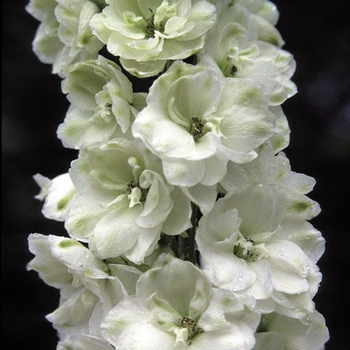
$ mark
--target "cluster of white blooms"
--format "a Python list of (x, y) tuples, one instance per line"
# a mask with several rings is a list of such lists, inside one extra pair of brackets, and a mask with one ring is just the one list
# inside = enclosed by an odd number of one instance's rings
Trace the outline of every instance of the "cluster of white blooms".
[[(29, 249), (35, 256), (27, 268), (37, 271), (45, 283), (60, 290), (61, 295), (58, 308), (47, 316), (60, 336), (57, 350), (80, 349), (99, 350), (210, 349), (237, 350), (321, 350), (328, 339), (328, 331), (323, 318), (315, 309), (313, 299), (322, 278), (317, 263), (324, 251), (324, 237), (308, 222), (321, 211), (318, 204), (307, 196), (314, 186), (314, 179), (292, 171), (284, 150), (289, 144), (289, 125), (280, 105), (297, 91), (291, 80), (296, 64), (291, 54), (282, 49), (283, 41), (275, 26), (279, 16), (276, 6), (268, 0), (30, 0), (27, 11), (41, 22), (33, 42), (33, 49), (41, 61), (52, 64), (53, 72), (62, 78), (62, 89), (71, 104), (56, 133), (65, 147), (79, 150), (67, 173), (49, 179), (39, 174), (33, 176), (42, 190), (35, 198), (44, 201), (43, 212), (45, 217), (64, 222), (67, 237), (34, 233), (29, 236)], [(135, 92), (130, 79), (152, 79), (148, 91)]]

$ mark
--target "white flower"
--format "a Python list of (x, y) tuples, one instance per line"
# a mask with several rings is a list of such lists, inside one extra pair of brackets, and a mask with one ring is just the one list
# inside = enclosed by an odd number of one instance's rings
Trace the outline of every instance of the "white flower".
[(133, 135), (140, 138), (150, 150), (161, 158), (165, 176), (171, 184), (190, 187), (200, 183), (207, 186), (214, 185), (226, 175), (226, 165), (229, 159), (235, 162), (242, 163), (250, 161), (257, 155), (254, 149), (260, 145), (273, 134), (274, 121), (272, 113), (268, 109), (268, 97), (265, 91), (264, 87), (248, 79), (224, 78), (221, 73), (216, 67), (204, 62), (194, 66), (181, 62), (175, 62), (166, 73), (162, 75), (155, 81), (150, 89), (147, 99), (147, 105), (137, 116), (132, 128)]
[(296, 85), (290, 81), (290, 79), (295, 70), (295, 62), (291, 54), (270, 43), (258, 40), (258, 32), (255, 28), (255, 24), (250, 13), (242, 5), (238, 4), (231, 6), (223, 6), (218, 14), (215, 25), (207, 32), (205, 43), (199, 54), (202, 57), (208, 54), (212, 56), (226, 77), (250, 78), (266, 86), (270, 97), (270, 105), (279, 105), (296, 93)]
[(101, 326), (103, 335), (117, 350), (138, 349), (146, 350), (161, 349), (177, 349), (209, 350), (215, 348), (225, 350), (236, 350), (252, 349), (255, 342), (253, 334), (261, 316), (254, 310), (254, 302), (248, 298), (241, 299), (230, 292), (210, 287), (210, 283), (202, 272), (190, 262), (186, 262), (163, 254), (156, 263), (154, 267), (141, 276), (137, 284), (137, 291), (135, 296), (126, 298), (114, 308), (110, 312)]
[(279, 13), (277, 8), (274, 3), (268, 0), (211, 0), (211, 2), (215, 4), (219, 12), (221, 11), (225, 11), (228, 5), (234, 6), (238, 4), (246, 8), (250, 12), (253, 22), (252, 29), (256, 32), (258, 36), (258, 40), (264, 41), (280, 47), (284, 44), (284, 42), (279, 32), (275, 26), (277, 22), (279, 17)]
[(144, 96), (140, 94), (133, 94), (131, 83), (123, 73), (118, 65), (100, 55), (96, 60), (87, 60), (68, 67), (66, 71), (66, 77), (62, 83), (62, 91), (68, 94), (67, 97), (72, 104), (67, 114), (64, 122), (58, 127), (58, 136), (66, 147), (75, 148), (79, 148), (82, 143), (89, 142), (106, 141), (118, 136), (128, 138), (129, 127), (139, 109), (143, 108), (144, 103)]
[(41, 22), (33, 42), (33, 50), (42, 62), (53, 64), (52, 72), (64, 77), (64, 70), (72, 63), (96, 57), (98, 52), (104, 45), (97, 37), (93, 35), (89, 26), (90, 20), (95, 13), (101, 12), (102, 8), (105, 4), (103, 0), (31, 0), (26, 9), (29, 13)]
[[(263, 313), (275, 311), (284, 315), (300, 319), (307, 324), (314, 311), (314, 307), (311, 301), (320, 282), (321, 277), (314, 258), (323, 248), (324, 242), (318, 231), (314, 230), (311, 226), (303, 225), (304, 221), (300, 219), (292, 219), (288, 217), (282, 222), (279, 216), (278, 204), (271, 196), (257, 192), (259, 205), (255, 204), (252, 197), (244, 201), (245, 211), (242, 213), (242, 206), (238, 211), (234, 208), (244, 197), (239, 197), (236, 202), (233, 196), (219, 200), (209, 216), (203, 216), (200, 221), (196, 240), (202, 258), (203, 270), (214, 284), (222, 288), (246, 295), (251, 295), (257, 299), (259, 308)], [(310, 243), (311, 250), (303, 251), (304, 245), (306, 246)], [(243, 220), (238, 216), (241, 212)]]
[(259, 325), (256, 337), (257, 342), (253, 350), (278, 350), (282, 349), (289, 350), (323, 350), (325, 344), (329, 339), (329, 334), (323, 316), (316, 311), (315, 310), (311, 323), (306, 325), (298, 320), (279, 315), (274, 313), (272, 314), (263, 315), (260, 325)]
[(111, 276), (107, 265), (93, 255), (91, 251), (80, 243), (69, 238), (51, 235), (31, 234), (28, 239), (30, 250), (36, 257), (28, 263), (27, 269), (37, 271), (46, 284), (59, 289), (61, 294), (59, 307), (46, 317), (59, 332), (60, 338), (81, 333), (100, 338), (100, 324), (102, 319), (127, 293), (125, 289), (117, 277)]
[(159, 159), (146, 149), (140, 140), (129, 141), (124, 139), (115, 139), (103, 144), (89, 144), (82, 146), (78, 160), (73, 161), (70, 171), (71, 178), (78, 191), (77, 195), (68, 214), (65, 225), (70, 235), (75, 238), (90, 243), (90, 247), (102, 258), (116, 257), (123, 254), (135, 263), (141, 263), (145, 257), (151, 253), (159, 240), (161, 231), (170, 235), (179, 234), (191, 226), (190, 220), (191, 212), (190, 202), (180, 190), (168, 184), (163, 177)]
[(106, 0), (108, 5), (101, 13), (94, 16), (91, 21), (91, 26), (94, 33), (100, 40), (106, 44), (109, 52), (121, 58), (120, 63), (131, 73), (142, 77), (155, 75), (163, 70), (167, 60), (184, 59), (196, 53), (203, 45), (206, 31), (213, 25), (215, 18), (215, 7), (207, 1), (195, 0), (158, 0), (154, 1), (148, 0)]
[(304, 220), (296, 215), (287, 215), (288, 202), (286, 194), (281, 187), (265, 183), (254, 185), (245, 190), (243, 182), (241, 190), (227, 194), (224, 198), (218, 200), (210, 214), (201, 218), (196, 239), (202, 259), (203, 268), (211, 281), (219, 287), (245, 294), (254, 296), (258, 301), (258, 306), (263, 313), (273, 311), (308, 322), (314, 311), (311, 300), (317, 289), (321, 279), (316, 263), (324, 248), (324, 240), (318, 231)]

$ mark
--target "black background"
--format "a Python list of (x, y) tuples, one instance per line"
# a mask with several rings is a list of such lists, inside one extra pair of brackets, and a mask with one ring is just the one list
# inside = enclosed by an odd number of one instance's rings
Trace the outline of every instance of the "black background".
[[(65, 235), (62, 224), (42, 218), (41, 209), (42, 203), (33, 198), (40, 190), (31, 177), (38, 172), (50, 178), (67, 171), (70, 163), (77, 155), (76, 151), (64, 149), (56, 135), (56, 128), (63, 119), (69, 104), (60, 89), (60, 78), (51, 74), (51, 66), (40, 63), (31, 50), (31, 44), (39, 23), (23, 10), (28, 1), (20, 0), (4, 0), (3, 4), (3, 28), (2, 161), (2, 252), (1, 259), (2, 272), (1, 291), (2, 313), (1, 342), (4, 350), (31, 349), (55, 349), (57, 341), (55, 332), (44, 316), (57, 307), (59, 294), (57, 290), (47, 286), (39, 279), (36, 272), (27, 272), (25, 266), (33, 257), (27, 249), (27, 235), (32, 232)], [(326, 252), (319, 262), (324, 278), (315, 300), (317, 309), (325, 316), (332, 338), (326, 346), (327, 350), (346, 349), (350, 343), (349, 331), (350, 327), (349, 286), (350, 240), (349, 236), (350, 156), (350, 12), (347, 0), (275, 0), (281, 15), (277, 26), (286, 42), (284, 48), (295, 56), (297, 67), (293, 80), (298, 86), (299, 93), (283, 105), (292, 130), (290, 146), (285, 150), (294, 170), (315, 177), (318, 183), (310, 196), (321, 204), (322, 213), (311, 222), (321, 231), (326, 239)]]

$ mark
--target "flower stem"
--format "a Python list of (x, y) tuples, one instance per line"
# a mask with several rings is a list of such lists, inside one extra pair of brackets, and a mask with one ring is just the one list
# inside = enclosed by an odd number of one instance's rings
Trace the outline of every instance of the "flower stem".
[(187, 260), (191, 262), (196, 265), (197, 263), (196, 254), (197, 246), (195, 240), (196, 230), (198, 223), (199, 217), (198, 217), (200, 213), (199, 209), (196, 205), (192, 203), (192, 214), (191, 218), (192, 226), (191, 228), (187, 230), (188, 237), (187, 240), (187, 254), (185, 260)]

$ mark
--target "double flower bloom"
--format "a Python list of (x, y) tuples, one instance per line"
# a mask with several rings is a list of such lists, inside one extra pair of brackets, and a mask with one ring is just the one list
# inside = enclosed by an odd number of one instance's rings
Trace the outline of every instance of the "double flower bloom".
[[(61, 0), (40, 6), (40, 0), (32, 0), (27, 9), (42, 22), (34, 42), (34, 50), (44, 62), (53, 64), (53, 71), (63, 77), (62, 88), (71, 103), (65, 119), (58, 129), (58, 136), (66, 147), (79, 149), (79, 157), (72, 162), (69, 172), (52, 180), (37, 175), (36, 179), (42, 189), (39, 199), (45, 200), (43, 212), (46, 217), (65, 222), (70, 239), (36, 234), (30, 236), (30, 249), (36, 256), (28, 267), (38, 271), (47, 283), (61, 289), (62, 298), (60, 306), (49, 318), (59, 332), (62, 344), (107, 349), (153, 348), (198, 349), (218, 347), (224, 349), (263, 349), (273, 345), (277, 349), (289, 342), (297, 342), (301, 333), (308, 342), (310, 328), (321, 327), (314, 349), (318, 349), (328, 337), (323, 319), (314, 308), (312, 300), (321, 279), (316, 263), (324, 249), (324, 239), (307, 221), (319, 213), (319, 206), (306, 196), (315, 183), (312, 178), (291, 171), (288, 161), (282, 151), (289, 143), (289, 127), (280, 105), (297, 91), (290, 79), (296, 67), (292, 56), (280, 48), (283, 42), (275, 26), (279, 14), (272, 3), (264, 1), (183, 1)], [(100, 50), (104, 45), (110, 55), (119, 56), (122, 67), (136, 77), (155, 77), (148, 93), (134, 93), (131, 83), (117, 63), (104, 57)], [(191, 249), (198, 247), (200, 258), (195, 265), (178, 259), (178, 249), (192, 234)], [(46, 271), (43, 259), (55, 269), (57, 263), (65, 276), (62, 280)], [(48, 33), (57, 45), (45, 45)], [(66, 313), (69, 305), (75, 305), (70, 316)], [(199, 208), (201, 217), (195, 217), (194, 207)], [(177, 250), (171, 249), (174, 241), (178, 243)]]

